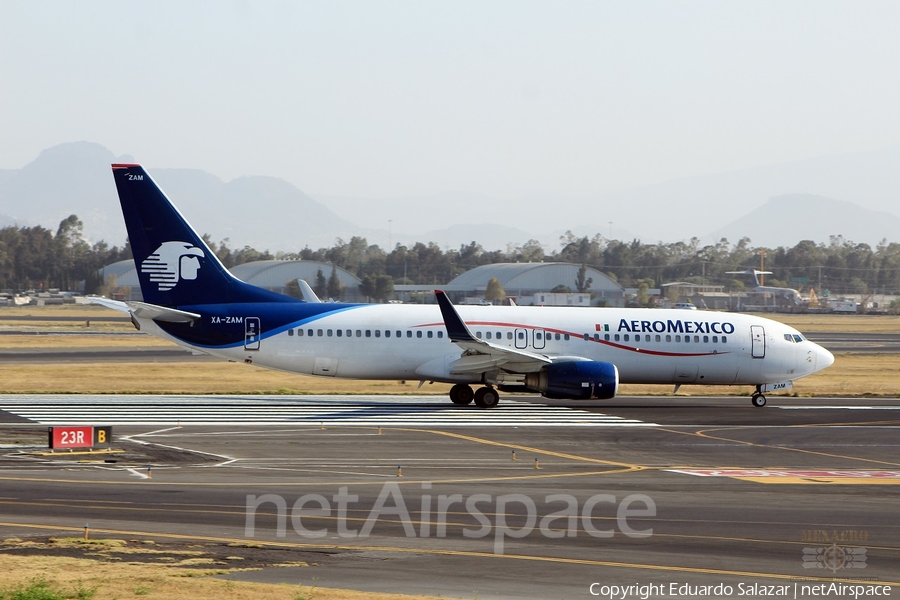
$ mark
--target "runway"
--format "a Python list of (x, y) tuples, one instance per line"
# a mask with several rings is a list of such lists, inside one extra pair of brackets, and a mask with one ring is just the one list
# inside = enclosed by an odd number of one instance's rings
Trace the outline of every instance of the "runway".
[[(746, 398), (623, 398), (586, 405), (506, 398), (495, 411), (448, 406), (444, 399), (421, 397), (160, 397), (4, 396), (0, 406), (12, 423), (0, 426), (0, 536), (74, 535), (88, 522), (97, 536), (253, 544), (320, 553), (315, 567), (269, 569), (232, 574), (228, 578), (470, 598), (591, 598), (591, 585), (731, 585), (759, 584), (787, 586), (793, 598), (794, 585), (853, 578), (900, 586), (900, 528), (895, 515), (900, 502), (900, 399), (770, 398), (770, 406), (756, 410)], [(114, 457), (30, 455), (22, 445), (45, 440), (47, 422), (114, 424), (115, 446), (125, 452)], [(174, 422), (180, 414), (194, 413), (195, 421)], [(772, 597), (744, 592), (741, 597)]]

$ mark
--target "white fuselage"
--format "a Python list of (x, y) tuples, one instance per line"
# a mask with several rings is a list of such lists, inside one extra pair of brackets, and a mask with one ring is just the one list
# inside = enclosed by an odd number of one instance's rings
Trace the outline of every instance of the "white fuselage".
[[(685, 310), (545, 307), (458, 306), (457, 310), (472, 333), (490, 343), (546, 356), (550, 358), (571, 357), (615, 364), (621, 383), (674, 384), (761, 384), (795, 380), (827, 367), (835, 360), (829, 351), (803, 338), (796, 329), (757, 315)], [(450, 364), (460, 358), (461, 349), (450, 341), (438, 305), (348, 305), (348, 310), (338, 310), (259, 336), (248, 330), (245, 344), (227, 348), (196, 347), (165, 333), (150, 319), (141, 319), (142, 330), (221, 358), (302, 374), (359, 379), (418, 380), (450, 382), (486, 381), (482, 374), (454, 373)], [(233, 315), (249, 322), (258, 315)]]

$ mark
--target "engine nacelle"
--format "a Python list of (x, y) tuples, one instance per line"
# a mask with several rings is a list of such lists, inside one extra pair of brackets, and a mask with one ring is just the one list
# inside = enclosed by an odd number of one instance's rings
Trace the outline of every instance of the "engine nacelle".
[(553, 399), (573, 399), (586, 400), (594, 398), (599, 399), (611, 399), (616, 395), (619, 381), (618, 371), (615, 364), (584, 360), (553, 363), (542, 368), (540, 372), (525, 374), (525, 384), (528, 388), (538, 391), (545, 397)]

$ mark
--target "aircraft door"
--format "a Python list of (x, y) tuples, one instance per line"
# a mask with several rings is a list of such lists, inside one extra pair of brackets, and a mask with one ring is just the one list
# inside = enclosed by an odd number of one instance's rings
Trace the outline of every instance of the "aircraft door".
[(532, 343), (534, 349), (543, 349), (545, 346), (545, 342), (547, 334), (544, 330), (539, 329), (535, 329), (532, 333), (533, 337), (533, 345)]
[(528, 342), (528, 331), (525, 329), (515, 329), (515, 347), (518, 349), (526, 349)]
[(245, 331), (244, 349), (248, 351), (256, 351), (260, 350), (260, 340), (261, 336), (260, 323), (260, 319), (257, 317), (244, 317)]
[(760, 325), (751, 325), (751, 354), (752, 358), (764, 358), (766, 349), (765, 334), (764, 327)]

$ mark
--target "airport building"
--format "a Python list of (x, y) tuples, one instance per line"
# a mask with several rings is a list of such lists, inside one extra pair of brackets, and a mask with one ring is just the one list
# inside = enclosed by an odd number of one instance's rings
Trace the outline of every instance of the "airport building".
[[(507, 298), (512, 298), (520, 305), (582, 305), (620, 307), (624, 305), (625, 292), (623, 287), (602, 272), (592, 267), (586, 267), (584, 278), (591, 281), (587, 292), (578, 295), (576, 282), (581, 265), (573, 263), (547, 262), (543, 263), (501, 263), (479, 266), (460, 275), (441, 287), (454, 302), (462, 304), (484, 298), (489, 281), (496, 278), (502, 286)], [(415, 297), (433, 290), (434, 286), (408, 285), (396, 285), (395, 290), (400, 301), (414, 301)], [(568, 288), (573, 294), (548, 294), (553, 290), (561, 286)]]

